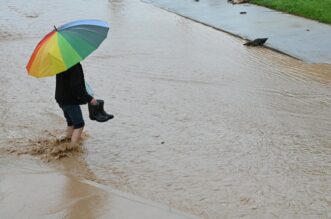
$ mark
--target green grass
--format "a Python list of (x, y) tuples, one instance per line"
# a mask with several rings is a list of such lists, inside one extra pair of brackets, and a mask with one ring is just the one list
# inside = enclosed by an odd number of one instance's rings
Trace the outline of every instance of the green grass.
[(250, 0), (251, 3), (263, 6), (277, 10), (300, 16), (319, 21), (324, 23), (331, 24), (331, 0)]

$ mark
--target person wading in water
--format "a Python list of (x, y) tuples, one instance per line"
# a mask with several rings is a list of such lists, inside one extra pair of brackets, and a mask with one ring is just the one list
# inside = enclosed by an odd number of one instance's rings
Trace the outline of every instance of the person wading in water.
[(70, 139), (72, 146), (76, 146), (80, 139), (82, 134), (83, 129), (85, 125), (80, 105), (88, 103), (92, 105), (97, 105), (97, 100), (89, 94), (86, 89), (85, 84), (84, 76), (82, 67), (80, 63), (78, 63), (67, 70), (56, 75), (56, 83), (55, 98), (60, 107), (63, 111), (67, 123), (66, 136), (66, 140)]

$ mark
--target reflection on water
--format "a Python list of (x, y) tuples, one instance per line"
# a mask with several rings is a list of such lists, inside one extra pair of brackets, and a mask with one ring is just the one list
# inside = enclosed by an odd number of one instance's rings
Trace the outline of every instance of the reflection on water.
[[(25, 17), (16, 11), (23, 10), (19, 1), (8, 1), (0, 6), (5, 15), (1, 15), (0, 26), (6, 35), (0, 35), (0, 46), (7, 56), (0, 56), (4, 74), (1, 79), (0, 134), (2, 145), (6, 145), (10, 139), (29, 139), (43, 135), (41, 131), (59, 129), (65, 124), (60, 110), (54, 102), (54, 78), (40, 80), (25, 77), (24, 66), (37, 41), (53, 24), (48, 24), (50, 18), (57, 24), (89, 14), (90, 10), (98, 11), (94, 18), (108, 20), (112, 26), (108, 38), (96, 52), (82, 63), (88, 80), (100, 98), (104, 98), (106, 110), (115, 114), (115, 119), (105, 124), (88, 121), (86, 109), (84, 109), (89, 137), (83, 146), (87, 148), (86, 161), (90, 168), (104, 183), (196, 214), (208, 218), (233, 218), (244, 217), (269, 218), (326, 218), (331, 205), (331, 92), (331, 65), (310, 65), (263, 48), (244, 48), (241, 40), (138, 1), (120, 0), (90, 2), (80, 0), (43, 3), (39, 0), (32, 0), (33, 11), (41, 16), (34, 18)], [(16, 16), (20, 22), (7, 25), (5, 16)], [(32, 37), (6, 38), (8, 34)], [(54, 7), (50, 14), (43, 12), (47, 7)], [(79, 10), (71, 10), (76, 3), (80, 4)]]

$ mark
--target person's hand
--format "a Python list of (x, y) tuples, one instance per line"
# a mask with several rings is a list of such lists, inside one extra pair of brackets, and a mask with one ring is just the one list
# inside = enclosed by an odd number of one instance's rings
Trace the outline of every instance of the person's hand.
[(95, 105), (97, 105), (97, 101), (94, 97), (90, 102), (90, 104)]

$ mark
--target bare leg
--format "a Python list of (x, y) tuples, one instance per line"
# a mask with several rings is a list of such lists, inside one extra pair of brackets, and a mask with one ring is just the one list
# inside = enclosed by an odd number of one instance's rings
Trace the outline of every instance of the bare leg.
[(58, 142), (56, 143), (62, 143), (67, 142), (71, 140), (72, 134), (74, 130), (74, 127), (72, 126), (67, 126), (66, 131), (66, 132), (65, 136), (61, 135), (56, 141)]
[(59, 147), (54, 148), (54, 149), (52, 152), (52, 154), (59, 154), (67, 150), (71, 150), (79, 147), (79, 145), (78, 144), (81, 137), (82, 133), (84, 127), (78, 128), (79, 129), (74, 129), (74, 126), (69, 126), (68, 125), (66, 134), (68, 135), (65, 137), (71, 139), (71, 141), (68, 145), (68, 143), (64, 143), (64, 141), (60, 141)]
[(74, 129), (74, 127), (72, 126), (67, 126), (66, 134), (66, 138), (69, 139), (71, 139)]
[(73, 132), (71, 138), (71, 143), (72, 145), (76, 145), (79, 141), (81, 137), (82, 133), (84, 127), (77, 129), (73, 129)]

